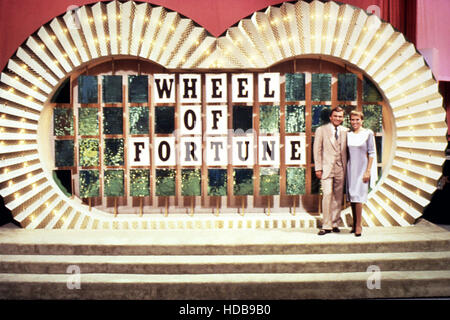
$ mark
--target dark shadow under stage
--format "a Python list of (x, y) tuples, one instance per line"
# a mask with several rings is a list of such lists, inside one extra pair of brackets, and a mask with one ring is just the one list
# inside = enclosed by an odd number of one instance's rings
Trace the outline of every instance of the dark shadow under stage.
[(9, 224), (0, 229), (0, 298), (5, 299), (172, 299), (190, 300), (241, 299), (340, 299), (450, 297), (450, 231), (423, 220), (411, 227), (373, 227), (364, 229), (362, 237), (355, 238), (348, 228), (342, 228), (341, 232), (318, 236), (317, 229), (195, 230), (120, 231), (24, 230)]

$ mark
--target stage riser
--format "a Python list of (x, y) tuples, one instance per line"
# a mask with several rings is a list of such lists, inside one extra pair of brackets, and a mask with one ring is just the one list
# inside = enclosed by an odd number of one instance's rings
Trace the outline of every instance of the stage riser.
[[(86, 282), (82, 283), (80, 290), (68, 289), (64, 280), (58, 279), (52, 281), (51, 276), (47, 277), (44, 281), (27, 282), (19, 281), (0, 284), (0, 296), (4, 299), (112, 299), (128, 300), (155, 299), (161, 300), (171, 299), (205, 299), (209, 300), (220, 299), (224, 300), (243, 299), (355, 299), (378, 298), (439, 297), (450, 296), (450, 273), (442, 274), (442, 272), (428, 272), (428, 277), (422, 272), (417, 272), (417, 277), (412, 271), (408, 274), (397, 272), (393, 280), (389, 275), (384, 275), (380, 289), (367, 289), (367, 273), (337, 274), (318, 274), (315, 281), (308, 281), (272, 282), (270, 274), (266, 276), (266, 283), (252, 283), (247, 281), (227, 283), (172, 283), (168, 282), (150, 283), (139, 281), (133, 283), (123, 282), (118, 274), (116, 281), (90, 283)], [(126, 279), (128, 275), (123, 275)]]
[(344, 235), (351, 240), (343, 243), (306, 244), (258, 245), (177, 245), (170, 246), (158, 245), (90, 245), (43, 244), (39, 245), (28, 244), (15, 244), (5, 243), (0, 246), (0, 254), (16, 254), (31, 255), (35, 254), (48, 255), (247, 255), (270, 254), (316, 254), (339, 253), (371, 253), (394, 252), (418, 252), (447, 251), (450, 247), (450, 240), (444, 240), (416, 241), (411, 241), (407, 243), (401, 242), (372, 242), (364, 243), (358, 242), (352, 243), (354, 235)]
[[(211, 262), (207, 264), (197, 263), (148, 264), (142, 263), (106, 263), (102, 262), (94, 263), (87, 263), (74, 259), (63, 262), (48, 262), (44, 263), (24, 261), (11, 262), (5, 261), (0, 262), (0, 273), (52, 274), (66, 274), (69, 266), (74, 265), (80, 268), (81, 274), (100, 273), (163, 274), (208, 274), (231, 273), (314, 273), (365, 272), (369, 266), (375, 265), (383, 271), (411, 271), (434, 270), (450, 270), (450, 253), (444, 253), (441, 258), (422, 258), (409, 257), (406, 253), (404, 258), (392, 259), (387, 258), (383, 259), (357, 258), (353, 261), (337, 261), (319, 262), (315, 261), (295, 262), (272, 262), (268, 261), (263, 263), (214, 263), (215, 258), (211, 256)], [(322, 258), (327, 261), (327, 256)]]

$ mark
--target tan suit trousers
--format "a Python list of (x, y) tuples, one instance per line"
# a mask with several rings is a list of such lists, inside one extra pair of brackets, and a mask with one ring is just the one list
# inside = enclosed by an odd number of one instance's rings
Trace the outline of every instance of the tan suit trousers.
[(340, 215), (342, 206), (344, 183), (345, 176), (343, 167), (340, 167), (335, 165), (333, 169), (333, 173), (330, 177), (321, 180), (323, 195), (322, 204), (323, 218), (323, 222), (322, 229), (330, 230), (335, 227), (338, 227), (340, 220), (341, 220)]

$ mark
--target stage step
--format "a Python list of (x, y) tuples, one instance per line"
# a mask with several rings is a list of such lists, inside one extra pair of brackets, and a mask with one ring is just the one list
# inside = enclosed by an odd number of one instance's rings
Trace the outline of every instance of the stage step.
[(67, 273), (68, 267), (75, 265), (79, 267), (81, 273), (121, 273), (144, 274), (208, 274), (231, 273), (312, 273), (365, 272), (370, 265), (377, 265), (382, 271), (402, 271), (441, 270), (450, 269), (450, 250), (441, 252), (418, 252), (382, 253), (330, 254), (278, 255), (193, 255), (149, 256), (103, 256), (27, 255), (0, 255), (0, 273), (62, 274)]
[(190, 299), (222, 300), (241, 299), (352, 299), (408, 297), (435, 297), (450, 296), (450, 271), (390, 271), (382, 272), (379, 290), (373, 285), (367, 272), (282, 274), (252, 273), (227, 274), (171, 275), (113, 274), (81, 274), (80, 289), (68, 289), (68, 275), (40, 274), (0, 274), (0, 294), (3, 299), (115, 299), (121, 300), (135, 299), (139, 300), (144, 299), (160, 300), (171, 299)]
[[(411, 227), (365, 228), (362, 237), (357, 238), (344, 227), (341, 232), (318, 236), (315, 229), (279, 230), (206, 230), (128, 231), (46, 230), (0, 229), (0, 296), (4, 299), (221, 299), (336, 299), (373, 298), (450, 297), (450, 232), (425, 221)], [(372, 281), (381, 284), (379, 288), (371, 286)], [(80, 283), (81, 289), (73, 288), (74, 283)]]

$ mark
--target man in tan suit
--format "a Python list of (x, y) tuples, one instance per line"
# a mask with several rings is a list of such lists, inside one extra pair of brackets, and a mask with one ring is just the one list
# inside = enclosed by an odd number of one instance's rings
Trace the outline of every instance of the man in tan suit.
[(347, 160), (347, 128), (341, 126), (344, 118), (344, 109), (337, 107), (331, 110), (330, 119), (330, 123), (323, 125), (316, 130), (315, 135), (313, 148), (315, 164), (315, 171), (317, 178), (321, 180), (323, 195), (322, 203), (323, 219), (322, 229), (317, 234), (322, 235), (332, 232), (340, 232), (338, 225), (340, 221), (340, 216), (343, 197), (343, 193), (345, 177), (345, 172)]

